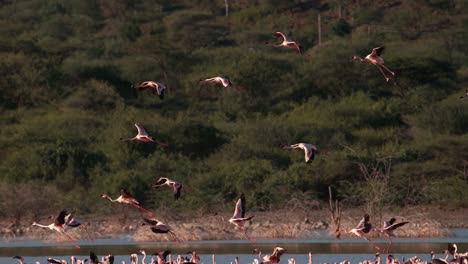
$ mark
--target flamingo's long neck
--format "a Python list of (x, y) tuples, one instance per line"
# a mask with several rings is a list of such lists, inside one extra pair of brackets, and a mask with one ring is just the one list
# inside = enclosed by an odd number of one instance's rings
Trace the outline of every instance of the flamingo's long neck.
[(143, 264), (147, 264), (146, 261), (146, 255), (145, 251), (140, 252), (144, 255), (143, 256), (141, 263)]
[(109, 201), (113, 202), (117, 202), (117, 199), (115, 199), (115, 200), (108, 196), (109, 195), (104, 195), (103, 198), (107, 198)]
[(52, 230), (53, 229), (52, 226), (54, 224), (48, 225), (43, 225), (35, 222), (31, 225), (36, 226), (43, 228), (47, 228)]

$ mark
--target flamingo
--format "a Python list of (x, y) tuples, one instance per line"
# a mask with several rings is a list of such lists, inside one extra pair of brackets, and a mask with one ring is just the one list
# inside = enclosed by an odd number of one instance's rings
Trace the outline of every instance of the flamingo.
[(246, 236), (251, 242), (255, 242), (255, 238), (251, 238), (244, 227), (243, 226), (245, 222), (250, 220), (255, 216), (245, 217), (245, 205), (246, 203), (244, 194), (242, 193), (236, 204), (235, 211), (233, 215), (229, 220), (229, 222), (238, 227), (243, 231)]
[(359, 60), (362, 62), (369, 62), (376, 66), (380, 71), (384, 77), (387, 82), (391, 79), (387, 77), (382, 69), (382, 68), (386, 70), (393, 76), (396, 74), (385, 66), (384, 65), (384, 60), (379, 56), (383, 53), (384, 47), (377, 47), (375, 48), (374, 48), (370, 54), (369, 54), (363, 59), (355, 55), (351, 58), (355, 60)]
[(120, 138), (121, 141), (136, 141), (151, 142), (156, 143), (164, 147), (168, 147), (168, 144), (157, 141), (150, 137), (146, 131), (143, 127), (143, 126), (139, 124), (135, 124), (136, 129), (137, 127), (138, 133), (135, 137), (131, 138)]
[(389, 240), (389, 245), (387, 248), (387, 254), (392, 244), (392, 242), (391, 237), (394, 236), (394, 230), (410, 222), (406, 221), (398, 223), (395, 223), (396, 219), (394, 218), (389, 219), (391, 220), (385, 221), (383, 226), (380, 230), (380, 232), (384, 233), (384, 234)]
[[(86, 231), (88, 238), (90, 241), (94, 241), (94, 240), (90, 235), (88, 231), (86, 226), (73, 217), (74, 212), (70, 213), (65, 216), (65, 226), (73, 228), (78, 227), (79, 227), (83, 230)], [(49, 219), (53, 218), (53, 216), (49, 216)]]
[(217, 84), (221, 84), (222, 86), (226, 88), (233, 85), (230, 79), (221, 77), (220, 76), (216, 76), (216, 77), (204, 79), (200, 79), (200, 82), (213, 83)]
[(23, 257), (19, 256), (14, 256), (13, 258), (18, 260), (19, 264), (24, 264), (24, 261)]
[(165, 185), (166, 185), (173, 188), (174, 195), (174, 199), (177, 200), (179, 199), (181, 193), (182, 187), (183, 187), (181, 183), (174, 181), (165, 177), (160, 177), (156, 182), (156, 183), (150, 186), (152, 187), (150, 188), (157, 189)]
[(303, 149), (305, 153), (305, 162), (308, 163), (313, 160), (314, 160), (315, 156), (315, 153), (318, 153), (317, 147), (315, 145), (306, 143), (297, 143), (299, 144), (295, 144), (287, 146), (282, 146), (284, 150), (285, 149)]
[(302, 55), (303, 54), (303, 50), (301, 45), (300, 45), (296, 42), (291, 40), (291, 39), (281, 32), (277, 32), (273, 34), (273, 36), (278, 38), (282, 36), (283, 40), (281, 44), (277, 45), (268, 43), (268, 41), (266, 44), (276, 47), (283, 47), (295, 49), (298, 53)]
[(146, 89), (150, 88), (151, 89), (155, 89), (156, 92), (161, 100), (165, 99), (164, 98), (164, 94), (166, 89), (166, 87), (164, 84), (152, 81), (146, 81), (138, 85), (136, 85), (132, 84), (131, 88), (142, 89)]
[(200, 259), (200, 258), (197, 253), (196, 251), (190, 251), (186, 253), (191, 255), (191, 256), (189, 260), (187, 261), (189, 262), (185, 262), (183, 263), (190, 264), (198, 264)]
[(129, 194), (128, 193), (128, 192), (122, 189), (120, 192), (120, 196), (118, 198), (114, 199), (110, 198), (107, 194), (101, 194), (100, 198), (107, 198), (109, 201), (114, 202), (121, 203), (130, 204), (134, 206), (140, 210), (145, 212), (150, 216), (154, 215), (149, 211), (143, 208), (138, 201)]
[(47, 263), (62, 264), (67, 264), (67, 261), (65, 260), (60, 260), (51, 258), (47, 258)]
[(447, 255), (446, 256), (444, 259), (440, 258), (435, 258), (435, 254), (432, 250), (431, 253), (431, 263), (434, 264), (449, 264), (448, 259), (447, 261), (448, 257), (448, 251), (446, 250), (443, 252)]
[(76, 244), (74, 240), (66, 233), (63, 226), (65, 223), (65, 217), (68, 213), (64, 210), (63, 209), (55, 219), (53, 224), (45, 225), (39, 224), (33, 221), (32, 226), (36, 226), (50, 229), (50, 230), (58, 232), (62, 234), (73, 244), (75, 248), (79, 249), (81, 247), (80, 246)]
[(468, 98), (468, 90), (465, 90), (465, 94), (461, 96), (460, 95), (460, 99)]
[(378, 250), (380, 250), (380, 248), (373, 243), (370, 239), (365, 236), (372, 228), (372, 224), (369, 222), (370, 216), (367, 214), (365, 214), (363, 218), (361, 220), (356, 228), (350, 230), (348, 233), (352, 233), (359, 237), (363, 238), (369, 242), (371, 244)]
[(99, 260), (96, 254), (94, 253), (96, 252), (90, 251), (90, 264), (99, 264)]
[(280, 258), (286, 251), (284, 248), (280, 247), (275, 247), (271, 255), (267, 255), (263, 256), (262, 264), (275, 264), (279, 263), (280, 259)]
[(143, 217), (144, 223), (141, 225), (150, 225), (150, 229), (155, 233), (159, 234), (161, 233), (165, 233), (163, 234), (169, 233), (175, 242), (181, 242), (183, 241), (179, 240), (173, 231), (173, 228), (170, 226), (161, 222), (161, 221), (155, 219), (151, 219)]
[(143, 250), (138, 251), (143, 255), (143, 257), (141, 261), (142, 264), (147, 264), (146, 259), (147, 256), (145, 251)]
[(157, 261), (158, 264), (164, 264), (166, 263), (166, 259), (167, 257), (171, 252), (169, 250), (165, 250), (165, 251), (154, 253), (152, 255), (156, 256), (158, 260)]

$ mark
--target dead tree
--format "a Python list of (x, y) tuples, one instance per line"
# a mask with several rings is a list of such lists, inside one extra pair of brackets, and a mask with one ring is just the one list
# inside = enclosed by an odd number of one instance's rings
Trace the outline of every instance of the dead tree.
[(341, 235), (340, 231), (340, 227), (342, 211), (339, 201), (336, 199), (334, 203), (333, 201), (332, 192), (330, 185), (328, 188), (329, 192), (329, 206), (328, 208), (330, 213), (331, 221), (332, 222), (336, 238), (339, 239)]

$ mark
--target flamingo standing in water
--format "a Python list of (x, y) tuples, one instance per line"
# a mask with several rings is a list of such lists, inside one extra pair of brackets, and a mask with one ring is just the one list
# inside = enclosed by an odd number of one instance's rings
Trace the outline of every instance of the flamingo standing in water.
[(287, 146), (282, 146), (284, 150), (285, 149), (303, 149), (305, 153), (305, 162), (308, 163), (313, 160), (314, 160), (315, 156), (315, 153), (318, 152), (317, 148), (315, 145), (306, 143), (297, 143), (299, 144), (295, 144)]
[(157, 189), (165, 185), (166, 185), (173, 188), (174, 195), (174, 199), (177, 200), (179, 199), (181, 192), (182, 188), (182, 184), (178, 182), (172, 180), (165, 177), (160, 177), (156, 182), (155, 184), (151, 185), (151, 188), (156, 189)]
[(153, 216), (152, 212), (149, 211), (143, 208), (138, 201), (129, 194), (128, 193), (128, 192), (122, 189), (120, 192), (120, 196), (118, 198), (114, 199), (110, 198), (107, 194), (101, 194), (100, 198), (107, 198), (109, 201), (114, 202), (128, 204), (130, 204), (142, 211), (146, 212), (149, 216)]
[(359, 237), (363, 238), (369, 242), (371, 244), (378, 250), (380, 250), (380, 248), (373, 243), (370, 239), (365, 236), (365, 234), (369, 233), (371, 231), (372, 227), (372, 225), (369, 220), (370, 220), (370, 216), (367, 214), (365, 214), (365, 215), (359, 223), (357, 227), (353, 229), (352, 229), (347, 233), (352, 233)]
[[(280, 247), (275, 247), (271, 255), (267, 255), (263, 256), (262, 261), (261, 263), (266, 264), (275, 264), (279, 263), (280, 259), (280, 258), (286, 251), (284, 248)], [(260, 258), (260, 255), (259, 256)]]
[(389, 245), (387, 248), (387, 254), (392, 244), (392, 242), (391, 237), (394, 236), (394, 230), (410, 222), (406, 221), (398, 223), (394, 223), (396, 222), (396, 219), (394, 218), (389, 219), (391, 220), (385, 221), (383, 226), (380, 230), (380, 232), (384, 233), (384, 234), (389, 240)]
[(377, 47), (373, 49), (371, 53), (367, 55), (364, 59), (359, 57), (355, 55), (351, 58), (355, 60), (359, 60), (362, 62), (369, 62), (376, 66), (380, 71), (384, 77), (387, 82), (391, 79), (390, 78), (386, 76), (382, 68), (386, 70), (393, 76), (396, 74), (385, 66), (384, 65), (384, 60), (379, 56), (383, 53), (384, 47)]
[(303, 54), (303, 50), (301, 45), (300, 45), (296, 42), (292, 40), (284, 34), (281, 32), (276, 32), (272, 35), (277, 38), (282, 37), (283, 40), (281, 44), (277, 45), (276, 44), (272, 44), (268, 42), (266, 44), (270, 45), (274, 47), (282, 47), (295, 49), (298, 53), (302, 55)]
[(144, 223), (141, 225), (150, 225), (151, 230), (155, 233), (159, 234), (161, 233), (165, 233), (163, 234), (169, 233), (175, 242), (182, 242), (181, 240), (177, 238), (177, 237), (173, 231), (172, 227), (168, 225), (163, 223), (160, 221), (155, 219), (151, 219), (143, 217)]
[(63, 226), (65, 223), (65, 217), (68, 213), (64, 210), (63, 209), (55, 219), (53, 223), (49, 225), (45, 225), (39, 224), (35, 222), (32, 223), (32, 226), (37, 226), (50, 229), (50, 230), (58, 232), (62, 234), (73, 244), (75, 248), (79, 249), (81, 247), (80, 246), (76, 244), (74, 240), (66, 233)]
[(136, 129), (137, 127), (138, 133), (135, 137), (131, 138), (120, 138), (121, 141), (136, 141), (151, 142), (156, 143), (164, 147), (168, 147), (168, 144), (159, 142), (155, 140), (151, 137), (149, 135), (143, 127), (143, 126), (139, 124), (135, 124)]
[(166, 89), (166, 87), (164, 84), (152, 81), (146, 81), (138, 85), (136, 85), (132, 84), (131, 88), (142, 89), (154, 89), (158, 95), (161, 100), (165, 99), (164, 98), (164, 94)]
[(253, 242), (255, 241), (255, 238), (251, 238), (244, 227), (242, 226), (246, 223), (245, 222), (250, 220), (255, 216), (245, 217), (245, 203), (246, 203), (244, 194), (242, 193), (236, 204), (235, 211), (233, 215), (229, 220), (229, 222), (240, 228), (244, 233), (249, 240)]

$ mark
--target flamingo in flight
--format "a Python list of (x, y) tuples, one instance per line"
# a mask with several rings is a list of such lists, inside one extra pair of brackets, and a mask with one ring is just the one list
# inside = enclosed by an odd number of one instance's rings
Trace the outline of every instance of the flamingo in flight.
[(468, 90), (465, 90), (465, 94), (461, 96), (460, 95), (460, 99), (468, 98)]
[(172, 227), (166, 224), (165, 224), (158, 220), (153, 218), (151, 219), (143, 217), (144, 223), (141, 225), (150, 225), (150, 230), (151, 228), (152, 232), (159, 234), (165, 234), (169, 233), (171, 236), (174, 242), (183, 242), (179, 239), (178, 239), (174, 232)]
[(251, 237), (243, 226), (244, 226), (245, 222), (250, 220), (255, 216), (245, 217), (245, 205), (246, 203), (244, 194), (242, 193), (236, 204), (235, 211), (233, 215), (229, 220), (229, 222), (238, 227), (243, 231), (246, 236), (251, 242), (255, 242), (255, 238)]
[(160, 145), (164, 147), (168, 147), (168, 144), (160, 142), (156, 140), (155, 140), (151, 137), (149, 135), (146, 131), (143, 126), (139, 124), (135, 124), (136, 129), (137, 127), (138, 133), (135, 137), (131, 138), (120, 138), (121, 141), (135, 141), (152, 142)]
[(315, 145), (306, 143), (298, 143), (296, 144), (295, 144), (287, 146), (283, 146), (282, 145), (283, 149), (303, 149), (305, 153), (305, 162), (308, 163), (315, 159), (315, 153), (318, 153), (317, 147)]
[(63, 227), (65, 223), (65, 216), (69, 214), (64, 210), (62, 210), (56, 218), (52, 224), (46, 225), (39, 224), (35, 222), (32, 223), (32, 226), (36, 226), (50, 229), (50, 230), (58, 232), (62, 234), (73, 244), (75, 248), (79, 249), (81, 247), (80, 246), (76, 244), (74, 240), (67, 234)]
[[(73, 228), (79, 227), (86, 232), (89, 240), (92, 241), (94, 240), (90, 235), (88, 231), (86, 226), (73, 217), (74, 212), (70, 213), (68, 213), (65, 217), (65, 226)], [(49, 219), (55, 218), (53, 216), (49, 216)]]
[(158, 95), (161, 100), (165, 99), (164, 98), (164, 94), (166, 89), (166, 86), (163, 84), (158, 82), (150, 81), (146, 81), (138, 85), (136, 85), (132, 84), (131, 88), (142, 89), (154, 89)]
[(373, 243), (370, 239), (365, 236), (365, 234), (369, 233), (371, 231), (372, 227), (372, 225), (369, 220), (370, 220), (370, 216), (367, 214), (366, 213), (359, 223), (356, 228), (351, 229), (348, 233), (352, 233), (359, 237), (363, 238), (373, 245), (377, 250), (380, 250), (380, 248)]
[(384, 49), (384, 47), (377, 47), (373, 49), (371, 53), (367, 55), (364, 59), (359, 57), (355, 55), (351, 59), (362, 61), (360, 62), (369, 62), (377, 67), (380, 71), (384, 77), (387, 82), (391, 79), (390, 78), (386, 76), (382, 68), (386, 70), (394, 77), (395, 75), (396, 74), (385, 66), (384, 65), (384, 60), (380, 57)]
[(109, 201), (114, 202), (128, 204), (130, 204), (142, 211), (143, 211), (149, 215), (150, 216), (154, 215), (149, 211), (142, 207), (138, 201), (129, 194), (128, 193), (128, 192), (122, 189), (120, 192), (120, 196), (118, 198), (114, 199), (110, 198), (107, 194), (101, 194), (100, 198), (107, 198)]
[(303, 50), (301, 45), (300, 45), (296, 42), (292, 40), (283, 33), (278, 31), (273, 34), (273, 36), (278, 38), (281, 37), (282, 37), (283, 40), (281, 44), (275, 45), (277, 44), (272, 44), (268, 42), (266, 44), (270, 45), (274, 47), (282, 47), (295, 49), (298, 53), (302, 55), (303, 54)]
[(181, 191), (183, 187), (181, 183), (175, 181), (167, 178), (165, 177), (160, 177), (156, 182), (155, 184), (151, 185), (151, 188), (156, 189), (157, 189), (165, 185), (166, 185), (173, 188), (174, 195), (174, 199), (177, 200), (178, 200), (181, 194)]
[(387, 248), (387, 254), (392, 244), (391, 236), (395, 236), (394, 231), (398, 228), (410, 222), (407, 221), (396, 223), (396, 219), (394, 218), (389, 219), (391, 220), (385, 221), (384, 222), (383, 226), (380, 230), (380, 232), (384, 233), (384, 234), (389, 240), (389, 245)]
[(241, 91), (245, 91), (245, 89), (243, 86), (235, 85), (232, 82), (228, 77), (224, 77), (216, 76), (217, 77), (202, 79), (200, 79), (200, 82), (207, 83), (219, 84), (223, 86), (225, 88), (230, 87), (230, 86), (235, 88)]

